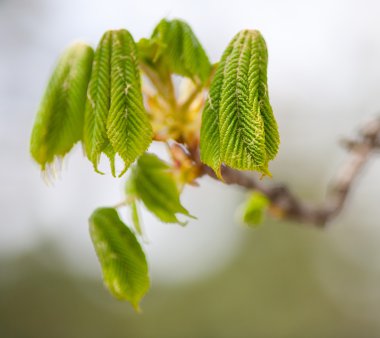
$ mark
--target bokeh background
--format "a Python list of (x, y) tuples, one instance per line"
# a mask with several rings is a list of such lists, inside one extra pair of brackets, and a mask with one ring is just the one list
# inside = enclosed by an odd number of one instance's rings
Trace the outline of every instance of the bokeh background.
[(111, 337), (181, 337), (288, 337), (333, 338), (380, 337), (380, 161), (374, 159), (360, 179), (343, 212), (326, 230), (320, 231), (304, 225), (286, 223), (269, 219), (257, 230), (249, 229), (238, 223), (236, 209), (244, 199), (246, 193), (235, 187), (225, 187), (207, 178), (201, 180), (201, 188), (187, 188), (182, 199), (183, 203), (198, 219), (183, 227), (161, 224), (148, 214), (143, 215), (149, 242), (143, 245), (147, 251), (153, 283), (153, 287), (142, 303), (143, 314), (136, 315), (129, 305), (112, 299), (102, 285), (100, 269), (88, 234), (87, 218), (96, 206), (116, 204), (121, 198), (124, 180), (94, 174), (88, 161), (83, 160), (80, 146), (67, 159), (60, 178), (51, 187), (44, 184), (37, 165), (33, 163), (28, 152), (29, 136), (40, 98), (58, 55), (73, 40), (81, 39), (95, 45), (105, 30), (124, 27), (129, 29), (136, 39), (147, 36), (162, 17), (183, 18), (191, 24), (213, 62), (217, 61), (226, 45), (236, 32), (244, 28), (257, 28), (264, 34), (269, 50), (269, 85), (272, 104), (279, 123), (282, 142), (279, 157), (270, 165), (275, 179), (290, 184), (302, 198), (317, 202), (322, 200), (329, 180), (344, 159), (345, 152), (338, 145), (339, 139), (352, 133), (364, 121), (380, 112), (380, 3), (376, 1), (320, 1), (162, 0), (158, 1), (128, 0), (0, 0), (0, 338), (49, 337)]

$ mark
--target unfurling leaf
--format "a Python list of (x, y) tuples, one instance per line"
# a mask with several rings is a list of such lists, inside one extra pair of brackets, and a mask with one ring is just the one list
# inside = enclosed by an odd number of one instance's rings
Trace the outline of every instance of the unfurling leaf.
[(254, 192), (249, 198), (246, 202), (243, 207), (243, 221), (247, 224), (253, 227), (256, 227), (262, 223), (264, 215), (265, 209), (269, 206), (270, 202), (266, 196), (258, 192)]
[(170, 20), (162, 19), (154, 30), (150, 39), (142, 39), (139, 43), (139, 50), (142, 60), (154, 68), (162, 71), (166, 71), (190, 78), (203, 84), (210, 75), (212, 68), (211, 64), (202, 46), (190, 27), (187, 23), (181, 20)]
[(260, 32), (253, 30), (244, 30), (237, 34), (230, 43), (223, 54), (212, 82), (208, 101), (203, 112), (201, 132), (201, 160), (212, 168), (220, 178), (220, 168), (223, 163), (228, 166), (240, 170), (256, 170), (269, 176), (268, 162), (274, 158), (278, 151), (279, 143), (279, 133), (269, 100), (267, 82), (267, 50), (265, 41)]
[(86, 93), (91, 71), (93, 55), (93, 49), (84, 43), (75, 43), (66, 50), (60, 58), (56, 67), (50, 79), (36, 118), (31, 137), (30, 151), (33, 157), (40, 165), (43, 170), (56, 159), (64, 156), (82, 136), (84, 110), (86, 99)]
[(124, 160), (125, 167), (120, 176), (124, 173), (128, 168), (147, 148), (152, 140), (152, 129), (143, 104), (140, 75), (138, 65), (137, 51), (135, 43), (129, 32), (125, 30), (109, 31), (104, 34), (95, 52), (93, 69), (89, 86), (85, 118), (84, 135), (84, 142), (87, 155), (94, 165), (97, 172), (101, 153), (105, 153), (109, 157), (114, 175), (114, 160), (116, 153)]
[(146, 293), (150, 286), (147, 263), (144, 253), (140, 245), (132, 231), (121, 221), (115, 209), (111, 208), (97, 208), (90, 217), (90, 233), (102, 270), (104, 282), (107, 287), (114, 297), (120, 300), (126, 300), (130, 302), (134, 308), (138, 311), (140, 301)]
[(175, 214), (181, 214), (192, 217), (186, 209), (181, 204), (179, 197), (180, 193), (173, 176), (169, 169), (170, 167), (156, 156), (152, 154), (145, 153), (141, 156), (132, 170), (131, 176), (127, 182), (126, 193), (131, 198), (141, 199), (147, 209), (163, 222), (168, 223), (181, 223)]

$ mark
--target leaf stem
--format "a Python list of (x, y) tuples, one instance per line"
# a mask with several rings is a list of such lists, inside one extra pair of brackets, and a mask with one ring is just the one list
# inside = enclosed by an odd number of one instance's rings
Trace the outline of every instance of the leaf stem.
[(113, 208), (117, 209), (128, 205), (129, 204), (127, 200), (124, 200), (112, 206)]
[(147, 64), (141, 63), (140, 66), (143, 72), (148, 78), (156, 89), (160, 95), (174, 110), (177, 106), (174, 87), (172, 81), (171, 76), (168, 72), (164, 79), (151, 67)]

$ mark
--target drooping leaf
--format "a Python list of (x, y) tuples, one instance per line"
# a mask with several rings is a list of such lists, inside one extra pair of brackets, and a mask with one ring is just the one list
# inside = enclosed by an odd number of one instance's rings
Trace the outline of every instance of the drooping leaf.
[(135, 43), (129, 32), (125, 30), (107, 31), (100, 42), (94, 56), (94, 70), (91, 77), (85, 120), (84, 138), (87, 155), (93, 163), (96, 171), (102, 151), (110, 158), (112, 168), (114, 168), (114, 158), (117, 153), (124, 162), (125, 167), (120, 176), (127, 170), (131, 163), (146, 150), (152, 140), (152, 129), (143, 104), (140, 75), (138, 66), (137, 51)]
[(126, 300), (130, 302), (134, 308), (138, 311), (140, 301), (149, 289), (150, 284), (146, 259), (143, 251), (133, 232), (121, 221), (115, 209), (111, 208), (97, 208), (90, 217), (90, 233), (102, 270), (104, 282), (107, 287), (114, 297), (120, 300)]
[(87, 98), (83, 136), (84, 143), (87, 156), (93, 164), (96, 171), (98, 172), (98, 165), (101, 153), (104, 152), (109, 157), (112, 166), (114, 163), (115, 152), (110, 144), (107, 133), (107, 121), (110, 105), (111, 77), (111, 61), (112, 39), (112, 32), (106, 32), (100, 41), (95, 52), (92, 72), (87, 95)]
[(279, 143), (279, 133), (269, 100), (267, 81), (267, 51), (265, 41), (260, 33), (255, 30), (243, 30), (235, 36), (226, 49), (220, 61), (214, 78), (211, 84), (210, 95), (203, 112), (201, 132), (201, 160), (212, 168), (220, 178), (220, 168), (222, 164), (241, 170), (256, 170), (264, 174), (270, 175), (268, 168), (268, 162), (274, 158), (278, 151)]
[(133, 196), (141, 200), (149, 211), (150, 211), (163, 222), (168, 223), (181, 223), (175, 214), (182, 214), (189, 217), (193, 217), (189, 213), (181, 204), (180, 199), (180, 193), (173, 176), (169, 170), (169, 166), (155, 155), (146, 153), (138, 159), (137, 164), (133, 167), (131, 175), (127, 183), (126, 191), (127, 195)]
[(92, 48), (83, 43), (75, 43), (66, 50), (60, 58), (56, 67), (51, 77), (42, 100), (34, 125), (31, 137), (30, 151), (33, 157), (40, 165), (43, 170), (56, 159), (64, 156), (82, 136), (84, 111), (86, 99), (86, 93), (91, 71), (93, 52)]
[(121, 157), (124, 161), (126, 170), (147, 148), (152, 140), (152, 128), (145, 110), (143, 103), (141, 88), (140, 72), (138, 66), (137, 51), (135, 43), (131, 35), (125, 30), (113, 31), (113, 46), (111, 60), (111, 103), (110, 110), (107, 122), (107, 130), (110, 141), (114, 149)]
[(262, 223), (264, 217), (264, 213), (268, 206), (269, 206), (270, 202), (266, 196), (258, 192), (253, 192), (246, 202), (243, 207), (243, 220), (246, 224), (251, 226), (256, 227)]
[(160, 71), (166, 71), (190, 78), (203, 84), (210, 75), (212, 67), (210, 62), (202, 46), (192, 30), (186, 22), (177, 19), (173, 20), (162, 19), (155, 28), (150, 39), (141, 39), (138, 46), (142, 60)]

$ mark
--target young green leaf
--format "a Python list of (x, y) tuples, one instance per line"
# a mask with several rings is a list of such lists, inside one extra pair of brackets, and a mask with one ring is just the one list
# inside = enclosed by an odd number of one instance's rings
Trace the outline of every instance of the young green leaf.
[(243, 221), (247, 224), (253, 227), (256, 227), (262, 223), (264, 215), (264, 212), (270, 203), (266, 196), (258, 192), (254, 192), (248, 199), (243, 207)]
[(152, 140), (152, 129), (143, 104), (140, 75), (138, 66), (137, 51), (135, 43), (129, 32), (125, 30), (107, 31), (100, 42), (94, 56), (94, 70), (91, 77), (88, 94), (88, 99), (85, 118), (84, 139), (87, 156), (93, 163), (96, 171), (102, 151), (110, 158), (112, 168), (114, 168), (114, 158), (117, 153), (124, 161), (125, 167), (120, 176), (127, 170), (131, 163), (146, 150)]
[(192, 217), (186, 209), (181, 205), (179, 196), (180, 194), (173, 176), (170, 172), (168, 165), (153, 154), (146, 153), (141, 156), (132, 170), (131, 176), (127, 182), (126, 194), (141, 199), (147, 209), (163, 222), (168, 223), (181, 223), (175, 214), (181, 214)]
[(95, 52), (92, 73), (88, 89), (84, 123), (83, 138), (87, 157), (93, 164), (96, 171), (98, 172), (98, 165), (101, 153), (104, 152), (109, 158), (113, 167), (115, 154), (107, 136), (107, 121), (110, 105), (111, 73), (110, 75), (111, 64), (112, 32), (106, 32), (101, 39)]
[(268, 168), (268, 162), (274, 158), (277, 153), (279, 145), (279, 133), (269, 100), (267, 84), (267, 51), (265, 41), (260, 33), (255, 30), (244, 30), (237, 34), (230, 43), (223, 54), (210, 88), (210, 96), (203, 112), (201, 132), (201, 160), (212, 168), (220, 178), (220, 168), (222, 164), (241, 170), (256, 170), (264, 174), (270, 175)]
[(150, 286), (147, 263), (144, 253), (140, 245), (132, 231), (121, 221), (115, 209), (111, 208), (99, 208), (94, 211), (89, 220), (90, 226), (90, 234), (99, 260), (102, 268), (104, 283), (116, 299), (129, 301), (136, 310), (139, 311), (139, 304), (142, 298), (146, 293)]
[(210, 75), (212, 67), (210, 62), (202, 46), (190, 27), (187, 23), (181, 20), (170, 20), (162, 19), (155, 28), (150, 39), (142, 39), (139, 43), (139, 50), (142, 60), (154, 68), (162, 71), (166, 71), (190, 78), (203, 84)]
[(51, 77), (44, 95), (36, 118), (31, 137), (30, 151), (33, 157), (40, 165), (43, 170), (56, 159), (64, 156), (82, 136), (84, 110), (86, 99), (86, 93), (91, 71), (93, 52), (92, 48), (83, 43), (75, 43), (66, 50), (60, 58), (56, 67)]

